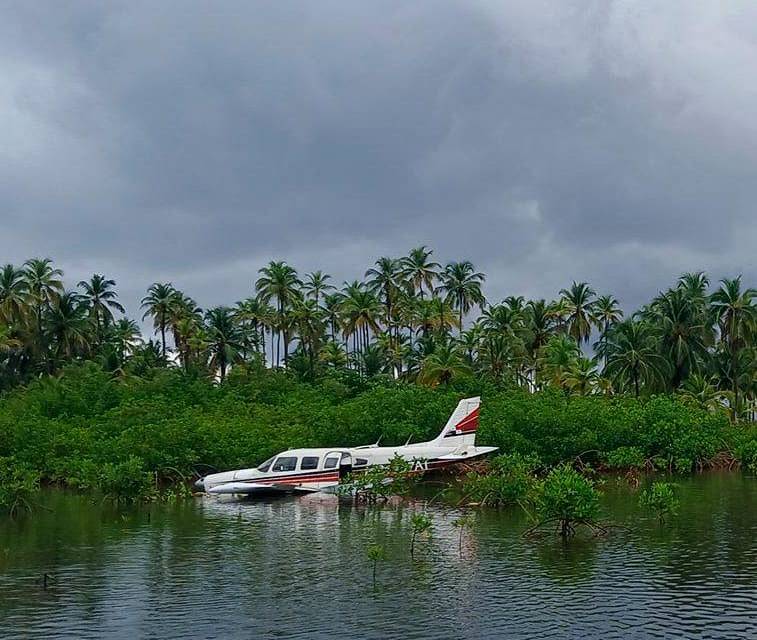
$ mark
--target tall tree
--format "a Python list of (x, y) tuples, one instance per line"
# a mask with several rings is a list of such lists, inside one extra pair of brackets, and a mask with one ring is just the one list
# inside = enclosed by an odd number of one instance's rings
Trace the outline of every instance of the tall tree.
[(11, 264), (6, 264), (0, 270), (0, 319), (7, 324), (12, 324), (20, 321), (26, 309), (28, 294), (28, 284), (23, 270), (18, 268)]
[(452, 262), (447, 264), (441, 276), (441, 289), (446, 295), (447, 301), (452, 303), (457, 309), (459, 314), (458, 325), (462, 333), (464, 315), (469, 313), (475, 303), (482, 312), (485, 304), (485, 299), (480, 287), (485, 280), (485, 274), (475, 271), (475, 266), (468, 260), (460, 262)]
[(168, 325), (170, 315), (177, 297), (177, 292), (171, 283), (154, 283), (148, 288), (147, 295), (141, 300), (141, 308), (145, 310), (142, 319), (152, 315), (154, 326), (160, 333), (161, 339), (161, 354), (164, 360), (166, 356), (166, 329)]
[(730, 363), (729, 371), (733, 401), (732, 413), (735, 422), (738, 418), (740, 375), (740, 356), (743, 350), (754, 342), (757, 317), (757, 310), (752, 302), (757, 294), (757, 290), (750, 288), (742, 289), (741, 282), (741, 276), (733, 279), (725, 279), (721, 280), (719, 289), (713, 293), (710, 299), (713, 308), (716, 314), (721, 340), (729, 357)]
[(587, 283), (574, 281), (569, 289), (562, 289), (560, 293), (567, 315), (568, 333), (577, 343), (588, 342), (591, 331), (592, 306), (594, 302), (595, 292)]
[(46, 352), (45, 338), (42, 324), (43, 314), (53, 301), (57, 300), (63, 290), (62, 270), (53, 267), (51, 258), (34, 258), (27, 261), (24, 265), (24, 277), (35, 319), (36, 350), (42, 354), (44, 361)]
[(280, 365), (280, 343), (282, 337), (284, 350), (283, 358), (285, 368), (288, 362), (289, 340), (289, 321), (286, 314), (295, 300), (300, 296), (300, 288), (302, 284), (294, 268), (282, 261), (271, 261), (268, 265), (259, 270), (260, 276), (256, 282), (255, 286), (262, 300), (267, 303), (275, 298), (277, 307), (277, 333), (276, 366)]
[(440, 265), (430, 259), (433, 251), (427, 249), (424, 245), (411, 250), (408, 256), (401, 260), (402, 274), (410, 283), (422, 300), (424, 297), (424, 285), (429, 291), (433, 290), (435, 280), (438, 278)]
[(315, 301), (316, 306), (320, 306), (320, 299), (326, 292), (334, 290), (335, 287), (329, 283), (331, 276), (319, 270), (306, 275), (303, 285), (303, 291)]
[(113, 320), (113, 310), (125, 313), (124, 307), (117, 301), (118, 295), (114, 289), (116, 282), (99, 274), (94, 274), (89, 281), (80, 281), (77, 286), (83, 290), (84, 298), (88, 301), (90, 314), (94, 321), (96, 329), (96, 342), (98, 346), (102, 343), (103, 331)]
[(239, 326), (235, 321), (233, 312), (230, 308), (221, 306), (213, 308), (207, 311), (205, 317), (207, 329), (207, 336), (210, 353), (210, 365), (213, 370), (219, 372), (221, 384), (225, 381), (228, 366), (240, 360), (241, 342), (241, 334)]

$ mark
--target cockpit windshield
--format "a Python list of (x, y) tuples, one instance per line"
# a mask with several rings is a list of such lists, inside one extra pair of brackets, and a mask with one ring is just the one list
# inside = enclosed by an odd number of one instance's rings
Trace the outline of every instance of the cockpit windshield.
[(269, 469), (276, 456), (270, 458), (257, 467), (257, 470), (263, 472), (267, 472)]

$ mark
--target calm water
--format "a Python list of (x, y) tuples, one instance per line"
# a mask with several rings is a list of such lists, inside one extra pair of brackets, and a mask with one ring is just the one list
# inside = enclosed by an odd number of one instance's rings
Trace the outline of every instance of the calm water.
[[(662, 529), (636, 507), (636, 497), (616, 482), (606, 486), (605, 512), (614, 522), (630, 527), (604, 539), (524, 541), (521, 537), (525, 524), (518, 512), (478, 511), (474, 527), (464, 533), (462, 555), (458, 548), (458, 533), (451, 523), (461, 512), (451, 507), (430, 507), (435, 525), (431, 542), (420, 544), (415, 562), (409, 559), (409, 518), (422, 502), (382, 508), (359, 508), (330, 497), (287, 498), (249, 504), (204, 499), (181, 505), (154, 505), (149, 509), (119, 511), (79, 496), (53, 492), (44, 497), (50, 510), (16, 522), (0, 521), (0, 638), (317, 638), (334, 637), (387, 638), (579, 637), (584, 638), (757, 638), (757, 479), (730, 473), (681, 480), (682, 512), (674, 523)], [(379, 563), (375, 589), (365, 549), (375, 541), (386, 546), (387, 559)], [(51, 574), (47, 590), (42, 590), (41, 575)]]

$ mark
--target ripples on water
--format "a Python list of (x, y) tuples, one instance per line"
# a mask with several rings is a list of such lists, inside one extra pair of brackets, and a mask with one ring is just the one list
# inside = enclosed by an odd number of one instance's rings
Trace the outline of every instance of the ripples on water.
[[(553, 538), (531, 543), (520, 538), (526, 523), (518, 512), (480, 511), (472, 529), (464, 531), (462, 556), (458, 549), (458, 530), (451, 524), (460, 512), (448, 507), (433, 507), (434, 531), (432, 540), (419, 546), (415, 563), (409, 559), (409, 519), (414, 510), (425, 508), (422, 502), (382, 508), (359, 508), (326, 495), (243, 503), (204, 499), (185, 505), (153, 505), (149, 510), (118, 512), (80, 497), (54, 493), (47, 496), (52, 513), (42, 511), (17, 523), (0, 522), (0, 638), (363, 638), (647, 638), (757, 638), (757, 480), (735, 475), (699, 477), (682, 483), (683, 507), (675, 523), (662, 529), (639, 511), (625, 489), (608, 486), (604, 507), (614, 522), (636, 528), (616, 531), (604, 540), (573, 540), (566, 546)], [(385, 545), (388, 559), (380, 562), (375, 589), (365, 549), (374, 542)], [(52, 575), (48, 591), (43, 591), (39, 579), (45, 571)]]

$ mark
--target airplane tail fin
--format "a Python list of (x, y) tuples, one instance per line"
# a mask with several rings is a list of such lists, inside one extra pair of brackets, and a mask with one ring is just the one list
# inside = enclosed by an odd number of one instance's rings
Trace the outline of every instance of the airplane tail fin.
[(451, 415), (441, 432), (434, 441), (436, 443), (444, 443), (445, 446), (474, 445), (479, 422), (479, 415), (480, 397), (474, 397), (461, 400)]

